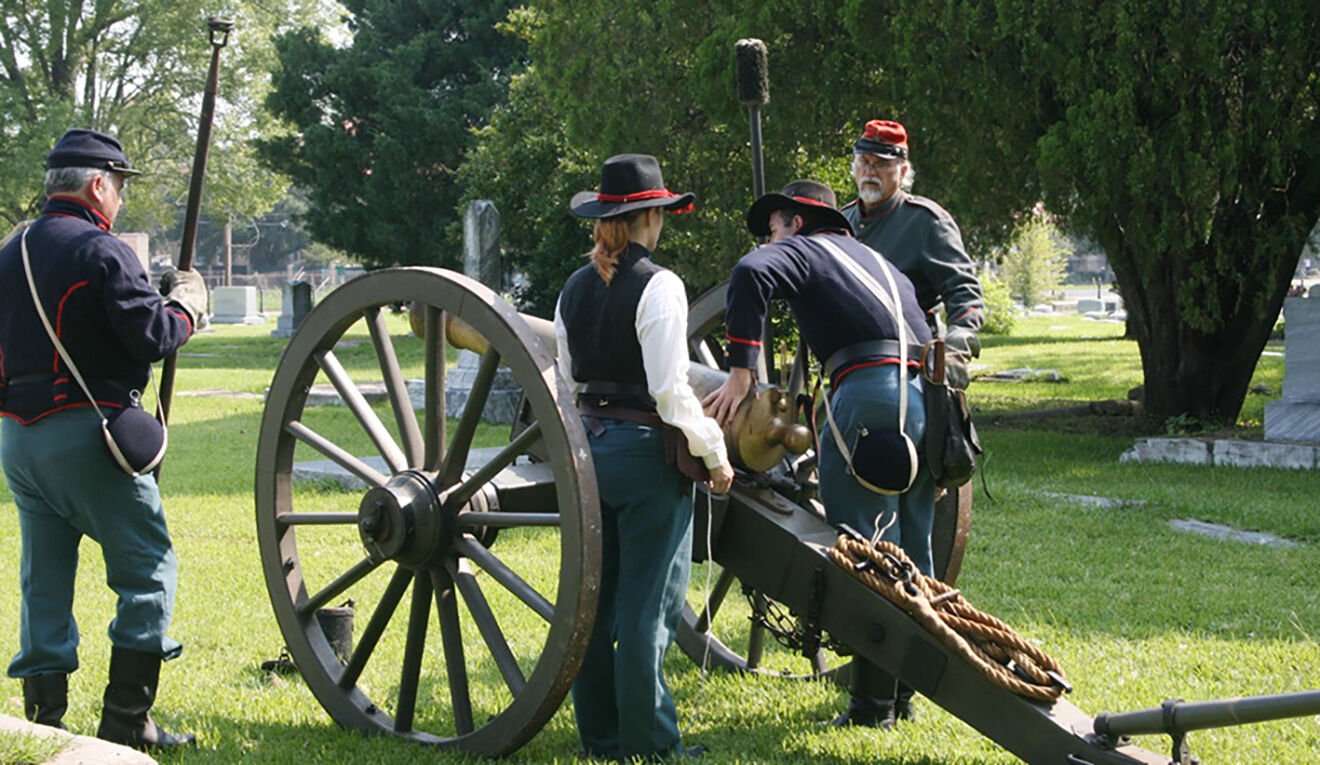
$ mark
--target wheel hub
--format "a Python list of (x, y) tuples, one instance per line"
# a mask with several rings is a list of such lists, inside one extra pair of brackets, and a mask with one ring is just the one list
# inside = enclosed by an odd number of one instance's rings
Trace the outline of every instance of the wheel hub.
[(454, 514), (446, 511), (425, 474), (411, 470), (396, 474), (383, 486), (370, 489), (364, 496), (359, 506), (357, 526), (362, 543), (369, 557), (377, 562), (392, 559), (409, 568), (419, 568), (432, 564), (446, 547), (445, 540), (451, 538), (454, 525)]

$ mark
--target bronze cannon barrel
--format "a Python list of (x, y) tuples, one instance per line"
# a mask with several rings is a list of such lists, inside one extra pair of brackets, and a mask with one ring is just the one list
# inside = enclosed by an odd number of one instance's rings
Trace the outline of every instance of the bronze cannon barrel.
[[(724, 429), (725, 441), (732, 461), (741, 467), (758, 472), (769, 470), (789, 454), (801, 454), (811, 447), (810, 431), (803, 425), (795, 422), (793, 402), (789, 401), (785, 393), (775, 386), (762, 385), (740, 405), (732, 421)], [(487, 346), (485, 338), (466, 322), (452, 317), (446, 320), (446, 340), (455, 347), (483, 354)], [(689, 366), (689, 382), (699, 399), (720, 387), (729, 373), (698, 363)], [(552, 357), (556, 352), (553, 322), (538, 317), (520, 314)], [(414, 316), (414, 331), (420, 335), (420, 326)]]

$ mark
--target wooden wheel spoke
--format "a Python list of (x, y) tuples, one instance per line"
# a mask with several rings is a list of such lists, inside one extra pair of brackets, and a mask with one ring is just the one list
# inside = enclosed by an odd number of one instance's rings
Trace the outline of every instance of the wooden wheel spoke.
[(472, 536), (465, 534), (455, 544), (459, 553), (475, 562), (494, 579), (547, 622), (551, 622), (554, 614), (554, 606), (515, 572)]
[(276, 516), (278, 522), (285, 525), (349, 525), (358, 523), (358, 515), (354, 513), (283, 513)]
[(445, 457), (440, 474), (440, 487), (444, 488), (453, 485), (463, 472), (475, 433), (489, 396), (500, 362), (500, 355), (494, 348), (490, 348), (483, 355), (468, 398)]
[(424, 439), (425, 447), (424, 464), (427, 470), (439, 470), (444, 454), (446, 415), (445, 389), (446, 357), (444, 330), (445, 314), (436, 307), (427, 305), (424, 314), (425, 363), (424, 368)]
[(453, 580), (446, 569), (440, 568), (431, 572), (441, 630), (441, 635), (457, 735), (465, 735), (475, 730), (457, 604), (457, 595)]
[(395, 718), (395, 730), (401, 733), (412, 730), (427, 630), (432, 592), (432, 582), (428, 572), (419, 572), (414, 577), (413, 598), (410, 611)]
[(391, 336), (383, 316), (377, 306), (365, 311), (366, 321), (382, 374), (383, 380), (396, 421), (409, 467), (422, 468), (423, 442)]
[(370, 559), (363, 559), (349, 569), (316, 594), (297, 607), (298, 612), (304, 616), (312, 613), (326, 605), (381, 565), (381, 562), (377, 562)]
[(283, 429), (288, 433), (356, 476), (371, 486), (379, 487), (384, 486), (388, 478), (358, 458), (296, 420), (292, 420), (284, 424)]
[[(490, 460), (475, 472), (469, 479), (458, 486), (450, 493), (447, 502), (451, 506), (462, 506), (483, 486), (488, 483), (503, 470), (512, 464), (518, 456), (524, 454), (531, 445), (541, 438), (541, 430), (539, 422), (534, 422)], [(447, 486), (448, 482), (441, 485)]]
[(410, 570), (398, 566), (355, 647), (338, 682), (339, 688), (350, 689), (355, 685), (388, 625), (412, 578)]
[(563, 521), (559, 513), (475, 512), (461, 512), (457, 517), (457, 524), (461, 529), (494, 528), (542, 527), (559, 527)]
[(696, 631), (700, 633), (710, 632), (710, 627), (722, 604), (736, 578), (734, 574), (727, 570), (722, 570), (713, 587), (706, 604), (706, 610), (702, 612), (696, 623)]
[(393, 472), (399, 472), (407, 468), (406, 458), (339, 361), (331, 349), (314, 353), (315, 360), (329, 379), (348, 409), (352, 412), (377, 448)]
[(470, 613), (511, 693), (516, 697), (525, 686), (525, 678), (482, 592), (465, 559), (460, 559), (456, 565), (450, 563), (450, 573), (462, 595)]

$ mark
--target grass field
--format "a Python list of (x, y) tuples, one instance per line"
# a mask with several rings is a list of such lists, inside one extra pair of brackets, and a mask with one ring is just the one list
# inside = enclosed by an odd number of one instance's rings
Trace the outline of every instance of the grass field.
[[(1092, 418), (992, 426), (990, 414), (1122, 396), (1141, 379), (1135, 344), (1120, 339), (1121, 326), (1063, 317), (1025, 319), (1011, 338), (988, 338), (982, 360), (989, 371), (1019, 367), (1059, 369), (1064, 383), (973, 383), (970, 394), (984, 416), (985, 472), (978, 480), (971, 537), (959, 584), (973, 604), (1007, 621), (1062, 662), (1075, 688), (1069, 699), (1090, 714), (1155, 706), (1168, 697), (1195, 700), (1320, 688), (1320, 506), (1316, 473), (1118, 463), (1137, 427)], [(367, 738), (338, 729), (300, 679), (266, 674), (258, 665), (278, 655), (283, 644), (262, 576), (254, 521), (253, 472), (262, 402), (252, 397), (180, 395), (176, 399), (162, 486), (182, 574), (173, 632), (186, 646), (182, 659), (165, 667), (157, 717), (167, 728), (197, 732), (200, 747), (160, 758), (167, 762), (456, 762), (465, 758), (390, 739)], [(674, 649), (666, 661), (686, 738), (710, 747), (710, 762), (1003, 763), (1015, 758), (928, 701), (919, 702), (919, 719), (887, 735), (869, 730), (826, 731), (816, 724), (841, 710), (847, 696), (826, 683), (708, 674)], [(181, 394), (207, 389), (260, 394), (269, 383), (285, 341), (269, 339), (267, 327), (220, 327), (186, 346), (177, 386)], [(68, 726), (77, 733), (94, 734), (109, 651), (105, 630), (114, 606), (95, 543), (84, 546), (75, 614), (82, 626), (81, 669), (72, 676)], [(1192, 733), (1192, 747), (1205, 763), (1310, 762), (1320, 753), (1320, 717)], [(7, 657), (17, 645), (19, 532), (13, 501), (0, 489), (0, 643)], [(534, 530), (501, 535), (498, 550), (543, 592), (554, 591), (556, 542)], [(513, 760), (574, 762), (578, 743), (568, 702)], [(1167, 522), (1176, 518), (1196, 518), (1279, 535), (1301, 543), (1291, 550), (1248, 546), (1176, 532)], [(331, 576), (362, 555), (354, 535), (335, 529), (316, 539), (303, 554), (309, 576)], [(518, 660), (528, 666), (536, 657), (545, 625), (516, 604), (491, 597)], [(447, 691), (427, 670), (444, 667), (438, 640), (427, 644), (417, 726), (446, 730)], [(300, 510), (355, 511), (361, 495), (318, 486), (302, 486), (295, 497)], [(368, 452), (343, 409), (322, 408), (306, 415), (309, 425)], [(504, 690), (491, 666), (478, 664), (472, 678), (474, 708), (498, 710)], [(356, 380), (379, 379), (369, 342), (336, 351)], [(421, 376), (420, 342), (408, 338), (402, 317), (389, 319), (407, 377)], [(1094, 495), (1145, 502), (1104, 510), (1077, 505), (1056, 495)], [(1249, 396), (1240, 432), (1258, 437), (1265, 396)], [(1253, 382), (1281, 388), (1282, 358), (1265, 357)], [(379, 597), (386, 580), (370, 578), (354, 594), (361, 609)], [(368, 671), (361, 683), (387, 697), (398, 678)], [(0, 712), (22, 715), (18, 682), (8, 680)], [(477, 445), (503, 445), (505, 429), (487, 426), (478, 434)], [(0, 738), (0, 760), (33, 757)], [(700, 598), (705, 567), (694, 567), (692, 597)], [(1136, 743), (1166, 752), (1167, 739), (1146, 737)], [(383, 645), (398, 647), (403, 638), (392, 625)], [(477, 635), (465, 633), (465, 643), (479, 652)]]

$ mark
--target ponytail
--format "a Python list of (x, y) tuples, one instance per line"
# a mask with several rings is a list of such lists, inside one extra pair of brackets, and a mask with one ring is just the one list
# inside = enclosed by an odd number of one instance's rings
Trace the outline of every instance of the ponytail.
[(637, 213), (633, 213), (600, 219), (595, 224), (593, 237), (595, 244), (593, 248), (588, 254), (597, 272), (607, 285), (611, 282), (620, 256), (629, 245), (631, 224)]

